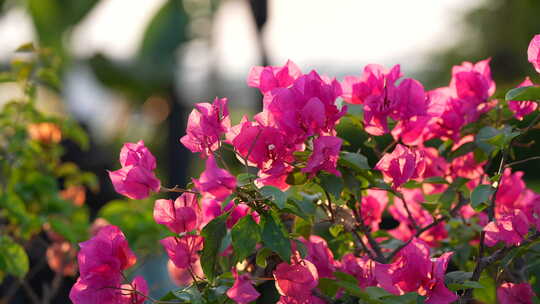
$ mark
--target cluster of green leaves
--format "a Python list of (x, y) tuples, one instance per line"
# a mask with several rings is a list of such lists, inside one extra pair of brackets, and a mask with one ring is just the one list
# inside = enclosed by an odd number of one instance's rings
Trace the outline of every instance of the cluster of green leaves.
[[(24, 93), (24, 97), (8, 101), (0, 111), (0, 283), (6, 274), (23, 279), (29, 269), (29, 261), (25, 248), (31, 249), (32, 243), (44, 227), (60, 235), (67, 240), (75, 244), (88, 238), (88, 210), (62, 198), (60, 192), (70, 186), (80, 186), (96, 191), (98, 184), (94, 175), (80, 170), (75, 164), (60, 161), (64, 151), (59, 138), (72, 140), (85, 149), (88, 145), (88, 139), (85, 133), (74, 121), (61, 117), (47, 115), (39, 111), (36, 106), (39, 102), (38, 89), (58, 90), (59, 84), (57, 77), (58, 58), (54, 56), (47, 49), (35, 50), (31, 44), (22, 46), (14, 57), (10, 71), (1, 72), (0, 82), (18, 85)], [(39, 130), (40, 124), (47, 124), (48, 130)]]

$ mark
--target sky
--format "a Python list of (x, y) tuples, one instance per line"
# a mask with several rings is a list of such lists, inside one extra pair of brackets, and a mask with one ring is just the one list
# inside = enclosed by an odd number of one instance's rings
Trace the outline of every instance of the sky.
[[(270, 19), (265, 30), (266, 43), (272, 62), (277, 65), (290, 59), (302, 66), (320, 65), (336, 69), (358, 65), (359, 69), (367, 63), (383, 63), (391, 64), (402, 62), (412, 67), (422, 63), (423, 55), (432, 50), (449, 46), (458, 38), (461, 31), (458, 21), (463, 12), (483, 2), (482, 0), (416, 0), (412, 1), (394, 0), (270, 0)], [(133, 56), (140, 41), (143, 30), (165, 0), (102, 0), (73, 32), (71, 47), (75, 54), (85, 57), (99, 51), (117, 59), (128, 59)], [(246, 73), (250, 66), (257, 63), (257, 54), (254, 41), (255, 34), (246, 1), (238, 0), (224, 0), (216, 16), (213, 33), (213, 55), (220, 71), (226, 74)], [(27, 16), (19, 8), (0, 19), (0, 58), (5, 58), (17, 46), (32, 39), (34, 32)], [(203, 60), (191, 56), (190, 60)], [(195, 53), (201, 53), (195, 48)]]

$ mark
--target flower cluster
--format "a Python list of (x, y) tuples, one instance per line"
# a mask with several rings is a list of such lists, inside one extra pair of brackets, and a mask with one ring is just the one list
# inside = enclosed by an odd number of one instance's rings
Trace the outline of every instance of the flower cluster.
[[(205, 160), (205, 169), (188, 189), (161, 189), (183, 193), (175, 199), (156, 199), (153, 214), (155, 222), (166, 227), (173, 234), (160, 241), (170, 259), (168, 267), (172, 279), (180, 285), (194, 284), (200, 293), (217, 297), (219, 283), (228, 287), (220, 295), (241, 304), (247, 304), (260, 298), (263, 289), (257, 281), (273, 280), (281, 304), (306, 303), (325, 303), (348, 297), (374, 297), (378, 302), (412, 294), (423, 297), (426, 304), (448, 304), (460, 299), (469, 301), (482, 271), (500, 261), (507, 253), (540, 237), (540, 195), (527, 188), (521, 171), (512, 171), (508, 150), (523, 130), (513, 129), (508, 122), (522, 120), (537, 110), (536, 102), (514, 93), (507, 103), (491, 99), (497, 87), (491, 76), (490, 58), (476, 63), (465, 62), (453, 68), (449, 85), (427, 91), (418, 80), (403, 77), (399, 64), (388, 70), (379, 65), (366, 65), (361, 76), (346, 76), (342, 82), (313, 72), (304, 73), (290, 60), (283, 66), (253, 67), (246, 82), (263, 94), (263, 109), (252, 118), (244, 116), (237, 125), (231, 124), (226, 98), (217, 98), (211, 103), (198, 103), (190, 115), (182, 144)], [(135, 263), (135, 258), (119, 228), (108, 226), (90, 240), (79, 245), (80, 278), (72, 289), (71, 298), (77, 303), (142, 303), (147, 292), (144, 281), (138, 278), (125, 287), (121, 284), (123, 271)], [(121, 169), (110, 173), (115, 190), (129, 198), (140, 199), (160, 190), (160, 181), (153, 175), (156, 165), (155, 159), (142, 141), (124, 145), (120, 154)], [(502, 267), (496, 282), (498, 299), (502, 303), (531, 303), (535, 293), (527, 282), (510, 274), (510, 268)], [(377, 160), (372, 170), (367, 158), (340, 136), (338, 126), (345, 116), (356, 121), (368, 139), (364, 145), (371, 149)], [(222, 156), (223, 149), (230, 149), (247, 172), (243, 178), (233, 176)], [(540, 73), (540, 38), (539, 34), (531, 42), (528, 53), (529, 60)], [(473, 263), (456, 249), (458, 245), (470, 250), (478, 243), (480, 247)], [(492, 126), (480, 127), (491, 122), (490, 110), (510, 109), (508, 117), (498, 118)], [(447, 284), (453, 276), (445, 274), (451, 268), (462, 268), (461, 277), (472, 274), (453, 285)], [(518, 90), (526, 90), (534, 84), (527, 78)], [(361, 107), (361, 117), (348, 111), (350, 107)], [(499, 161), (498, 171), (493, 174), (489, 163)], [(248, 174), (254, 166), (258, 175)]]

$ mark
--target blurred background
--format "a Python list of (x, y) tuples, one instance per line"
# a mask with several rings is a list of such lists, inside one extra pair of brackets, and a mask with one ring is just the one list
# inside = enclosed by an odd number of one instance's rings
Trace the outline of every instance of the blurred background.
[[(20, 0), (0, 0), (0, 70), (8, 68), (14, 50), (23, 43), (32, 42), (41, 47), (50, 47), (62, 58), (60, 92), (41, 88), (38, 98), (44, 111), (75, 117), (91, 135), (91, 149), (83, 152), (66, 141), (66, 160), (75, 161), (85, 170), (93, 171), (100, 179), (100, 192), (87, 193), (86, 202), (94, 218), (106, 203), (119, 197), (113, 190), (105, 170), (118, 169), (118, 152), (124, 142), (143, 139), (158, 158), (158, 175), (165, 186), (183, 185), (200, 171), (197, 156), (193, 157), (178, 141), (184, 134), (187, 117), (194, 103), (210, 101), (216, 96), (229, 98), (234, 123), (238, 122), (241, 115), (256, 112), (261, 106), (261, 97), (256, 90), (247, 87), (246, 78), (250, 67), (256, 65), (282, 65), (290, 58), (305, 72), (315, 68), (321, 73), (341, 80), (344, 75), (359, 75), (367, 63), (378, 63), (387, 67), (400, 63), (405, 76), (419, 79), (429, 89), (449, 84), (451, 65), (492, 57), (492, 74), (497, 83), (497, 96), (503, 96), (506, 89), (516, 86), (528, 75), (537, 84), (540, 80), (526, 59), (526, 49), (532, 36), (540, 32), (540, 0), (419, 0), (413, 1), (391, 0), (378, 1), (356, 0)], [(166, 274), (164, 259), (147, 259), (151, 267), (140, 268), (149, 281), (152, 294), (158, 297), (173, 286)], [(11, 84), (0, 84), (0, 104), (21, 93)], [(540, 179), (540, 164), (527, 163), (527, 178)], [(68, 281), (53, 303), (69, 303), (67, 295), (73, 281)], [(47, 272), (37, 276), (33, 283), (39, 289), (39, 280), (47, 279)], [(523, 157), (535, 154), (536, 146), (523, 151)], [(15, 301), (26, 303), (23, 293)]]

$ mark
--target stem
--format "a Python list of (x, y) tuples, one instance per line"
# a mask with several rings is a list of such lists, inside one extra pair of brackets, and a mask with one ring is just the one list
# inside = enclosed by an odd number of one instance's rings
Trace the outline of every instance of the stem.
[[(446, 215), (442, 215), (431, 223), (422, 228), (417, 230), (414, 236), (406, 242), (393, 250), (387, 258), (388, 261), (391, 261), (399, 251), (408, 245), (415, 237), (419, 237), (422, 233), (432, 228), (437, 225), (441, 222), (450, 218)], [(450, 212), (450, 216), (453, 217), (461, 208), (461, 207), (467, 203), (467, 200), (465, 200), (460, 192), (458, 192), (459, 198), (458, 203)]]
[(179, 186), (175, 186), (172, 188), (168, 188), (163, 186), (162, 185), (160, 190), (163, 192), (171, 192), (182, 193), (186, 193), (199, 194), (199, 192), (194, 191), (181, 188)]
[(504, 166), (506, 168), (512, 167), (512, 166), (524, 163), (529, 161), (536, 160), (540, 159), (540, 156), (534, 156), (522, 160), (516, 161), (509, 163)]

